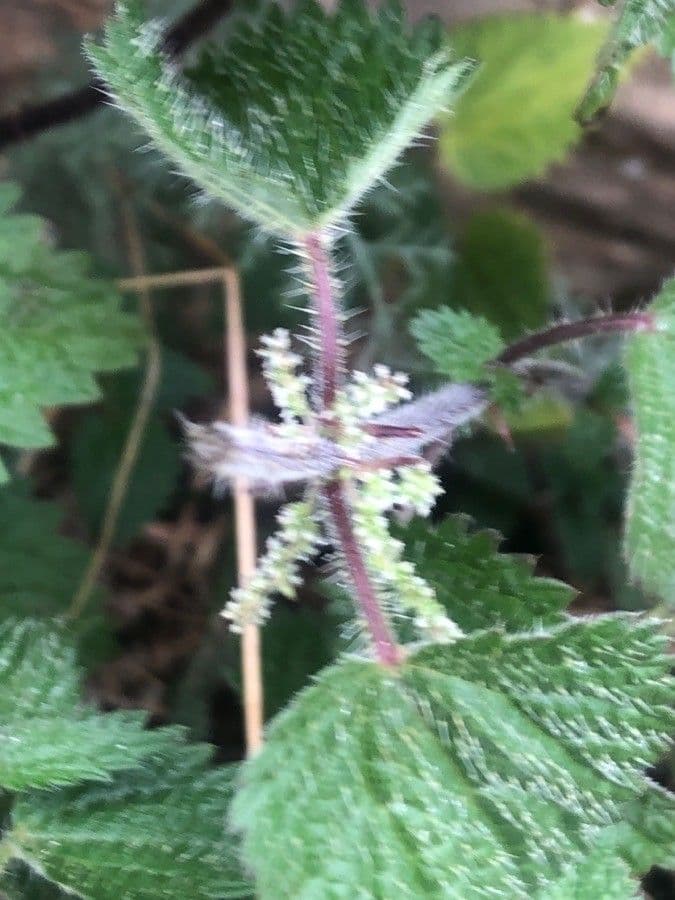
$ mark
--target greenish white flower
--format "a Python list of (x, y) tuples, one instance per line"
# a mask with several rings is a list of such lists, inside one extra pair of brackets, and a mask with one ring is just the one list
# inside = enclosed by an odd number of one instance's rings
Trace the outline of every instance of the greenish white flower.
[(398, 477), (397, 486), (397, 504), (413, 509), (418, 515), (427, 516), (431, 512), (436, 500), (443, 492), (439, 479), (433, 472), (430, 464), (426, 461), (421, 461), (416, 465), (396, 468)]
[(291, 437), (297, 434), (297, 426), (309, 419), (311, 412), (307, 395), (312, 380), (305, 374), (299, 373), (298, 369), (303, 362), (302, 357), (292, 351), (289, 332), (282, 328), (278, 328), (270, 335), (263, 335), (261, 339), (262, 347), (256, 352), (263, 359), (263, 372), (275, 404), (279, 410), (283, 424), (281, 430), (284, 436)]
[(379, 364), (374, 366), (372, 375), (359, 371), (353, 371), (351, 380), (346, 389), (346, 396), (355, 413), (361, 420), (379, 415), (400, 402), (411, 399), (412, 395), (406, 386), (408, 382), (408, 376), (403, 373), (392, 373), (387, 366)]
[(222, 611), (222, 615), (229, 620), (232, 632), (241, 632), (244, 626), (250, 624), (261, 625), (269, 618), (272, 598), (276, 592), (289, 599), (293, 599), (301, 580), (299, 573), (301, 563), (309, 561), (321, 542), (321, 532), (312, 500), (308, 498), (302, 501), (284, 506), (277, 518), (280, 527), (276, 534), (267, 540), (265, 553), (259, 561), (256, 571), (247, 584), (232, 591), (230, 600)]
[[(441, 488), (427, 464), (409, 468), (401, 466), (395, 473), (387, 470), (359, 473), (354, 476), (351, 502), (354, 514), (354, 531), (360, 543), (372, 581), (382, 596), (386, 608), (411, 611), (414, 616), (413, 622), (418, 630), (437, 641), (454, 641), (461, 635), (461, 631), (446, 615), (433, 590), (425, 580), (416, 574), (414, 564), (403, 558), (404, 544), (390, 534), (386, 513), (397, 506), (406, 505), (428, 514)], [(409, 471), (415, 473), (411, 479), (406, 478)]]
[[(429, 464), (412, 450), (410, 465), (391, 464), (402, 452), (375, 435), (369, 426), (383, 421), (381, 415), (411, 397), (404, 373), (392, 373), (387, 366), (377, 365), (370, 374), (356, 371), (338, 393), (328, 417), (315, 414), (307, 396), (312, 380), (298, 371), (303, 359), (291, 350), (290, 334), (281, 328), (262, 339), (263, 372), (280, 413), (281, 425), (265, 425), (261, 434), (249, 428), (250, 445), (244, 453), (246, 442), (238, 439), (247, 461), (252, 459), (256, 448), (261, 482), (270, 477), (272, 465), (289, 467), (289, 482), (297, 471), (314, 472), (305, 500), (285, 506), (278, 515), (279, 531), (267, 541), (266, 550), (248, 584), (235, 589), (223, 613), (237, 632), (247, 624), (262, 624), (269, 617), (271, 600), (275, 593), (294, 599), (300, 580), (300, 564), (310, 559), (322, 540), (322, 511), (316, 502), (316, 482), (338, 477), (348, 485), (353, 528), (373, 584), (384, 609), (398, 614), (411, 613), (418, 632), (439, 641), (456, 640), (461, 631), (445, 614), (431, 587), (416, 572), (413, 564), (403, 557), (404, 545), (390, 534), (388, 516), (395, 509), (409, 509), (420, 515), (428, 515), (442, 489)], [(323, 452), (326, 466), (298, 466), (298, 460), (306, 451), (315, 463)], [(232, 434), (229, 441), (236, 443), (236, 435)], [(230, 447), (228, 460), (234, 455)]]

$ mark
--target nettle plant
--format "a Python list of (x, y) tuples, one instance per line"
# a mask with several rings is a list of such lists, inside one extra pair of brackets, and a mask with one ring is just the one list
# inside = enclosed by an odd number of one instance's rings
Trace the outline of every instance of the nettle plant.
[(536, 351), (556, 343), (606, 332), (624, 332), (637, 436), (626, 518), (626, 554), (633, 577), (668, 602), (675, 595), (675, 282), (669, 282), (647, 310), (561, 324), (506, 346), (495, 327), (479, 316), (443, 308), (419, 315), (412, 327), (421, 349), (450, 382), (415, 399), (405, 376), (379, 364), (371, 372), (349, 371), (336, 246), (366, 193), (381, 180), (431, 119), (451, 107), (476, 65), (455, 57), (432, 22), (409, 28), (394, 5), (373, 12), (351, 0), (329, 14), (314, 2), (300, 2), (288, 13), (273, 3), (182, 70), (162, 52), (160, 25), (145, 21), (139, 3), (120, 3), (101, 46), (89, 45), (89, 55), (113, 96), (196, 183), (294, 252), (311, 322), (308, 371), (292, 337), (281, 328), (263, 340), (260, 358), (280, 421), (185, 426), (193, 460), (219, 485), (242, 477), (267, 492), (305, 484), (303, 498), (281, 508), (278, 528), (249, 583), (234, 592), (223, 613), (234, 630), (267, 620), (273, 595), (295, 596), (301, 566), (322, 545), (332, 548), (335, 575), (353, 602), (356, 642), (269, 724), (263, 749), (237, 769), (207, 767), (208, 749), (186, 745), (179, 729), (144, 730), (136, 713), (97, 714), (79, 705), (73, 652), (46, 625), (29, 620), (3, 625), (0, 682), (3, 686), (0, 779), (9, 793), (0, 856), (19, 895), (28, 871), (84, 897), (444, 897), (637, 898), (639, 875), (654, 865), (675, 865), (675, 801), (645, 773), (669, 746), (674, 695), (660, 622), (633, 615), (573, 617), (565, 613), (573, 592), (560, 582), (535, 576), (527, 559), (499, 554), (493, 534), (473, 531), (462, 518), (392, 527), (391, 518), (427, 517), (442, 489), (431, 467), (460, 431), (483, 421), (496, 404), (515, 403)]

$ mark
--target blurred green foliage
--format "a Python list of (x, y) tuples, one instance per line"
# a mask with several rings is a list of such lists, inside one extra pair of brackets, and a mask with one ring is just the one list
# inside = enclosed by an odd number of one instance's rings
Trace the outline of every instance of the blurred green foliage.
[(441, 159), (461, 181), (474, 188), (485, 190), (500, 190), (541, 175), (553, 163), (561, 160), (582, 133), (572, 114), (592, 71), (595, 57), (606, 31), (604, 24), (583, 22), (579, 19), (548, 14), (493, 16), (470, 22), (451, 32), (449, 40), (457, 54), (479, 60), (480, 68), (458, 102), (455, 111), (442, 120), (440, 144)]

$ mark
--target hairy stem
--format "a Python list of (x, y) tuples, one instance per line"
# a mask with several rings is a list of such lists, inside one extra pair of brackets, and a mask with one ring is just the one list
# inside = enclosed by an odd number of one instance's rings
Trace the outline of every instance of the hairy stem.
[(401, 662), (400, 653), (394, 637), (382, 611), (352, 527), (350, 506), (345, 495), (344, 485), (337, 480), (329, 483), (323, 490), (326, 499), (331, 520), (343, 557), (363, 615), (371, 635), (378, 658), (384, 665), (395, 666)]
[(311, 234), (305, 239), (305, 250), (308, 257), (320, 345), (317, 363), (317, 373), (321, 391), (321, 405), (324, 412), (328, 412), (334, 404), (341, 366), (340, 325), (334, 289), (330, 273), (330, 263), (328, 251), (321, 235)]
[(504, 351), (493, 361), (497, 364), (508, 365), (518, 361), (546, 347), (588, 336), (609, 333), (648, 331), (654, 329), (654, 319), (650, 313), (633, 313), (602, 316), (579, 320), (554, 326), (549, 329), (527, 336), (506, 347)]
[[(394, 666), (400, 662), (400, 652), (380, 605), (352, 526), (352, 511), (345, 494), (345, 487), (338, 479), (328, 483), (323, 490), (337, 543), (346, 564), (348, 576), (352, 583), (358, 603), (374, 644), (378, 659), (385, 665)], [(319, 334), (319, 344), (315, 365), (317, 382), (320, 386), (320, 414), (329, 416), (335, 400), (341, 369), (341, 326), (330, 268), (329, 252), (323, 234), (311, 234), (305, 239), (304, 248), (308, 257), (314, 306)]]

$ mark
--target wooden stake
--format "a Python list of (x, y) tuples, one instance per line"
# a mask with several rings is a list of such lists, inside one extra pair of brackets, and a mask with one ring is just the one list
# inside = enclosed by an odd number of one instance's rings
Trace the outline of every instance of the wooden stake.
[[(248, 383), (246, 361), (246, 346), (241, 304), (241, 296), (238, 276), (234, 269), (226, 268), (222, 270), (224, 297), (226, 364), (226, 371), (229, 387), (230, 419), (234, 425), (247, 425), (249, 416)], [(241, 655), (246, 744), (248, 756), (259, 750), (262, 744), (263, 722), (263, 694), (260, 633), (258, 625), (245, 625), (242, 632)], [(237, 557), (239, 584), (243, 587), (255, 570), (257, 551), (256, 529), (254, 500), (247, 484), (242, 478), (234, 483), (234, 501)]]
[[(223, 289), (225, 326), (224, 344), (225, 354), (225, 373), (229, 387), (229, 409), (231, 422), (236, 425), (246, 425), (249, 418), (249, 397), (246, 358), (246, 346), (239, 279), (236, 271), (230, 264), (215, 268), (151, 275), (142, 274), (116, 282), (119, 289), (139, 292), (142, 296), (150, 289), (163, 289), (221, 281)], [(264, 696), (263, 689), (260, 632), (256, 625), (248, 625), (242, 630), (241, 659), (246, 743), (247, 755), (253, 755), (262, 745)], [(257, 543), (254, 499), (245, 480), (235, 482), (233, 493), (235, 520), (238, 579), (240, 585), (244, 585), (254, 572), (257, 558)]]

